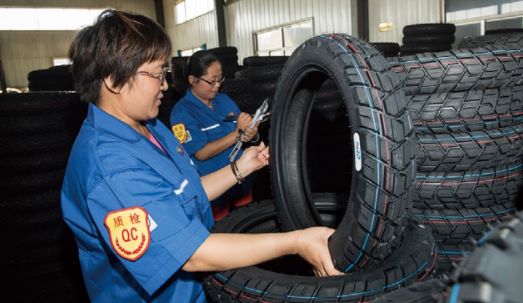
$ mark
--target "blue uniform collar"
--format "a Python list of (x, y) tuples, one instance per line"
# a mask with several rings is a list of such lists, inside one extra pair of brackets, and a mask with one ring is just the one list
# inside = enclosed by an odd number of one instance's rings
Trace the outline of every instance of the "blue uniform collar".
[(184, 100), (187, 100), (189, 105), (190, 106), (194, 107), (195, 112), (197, 112), (201, 115), (205, 116), (209, 120), (206, 122), (214, 121), (212, 122), (221, 124), (224, 120), (228, 113), (226, 109), (223, 102), (222, 97), (219, 92), (216, 96), (212, 101), (214, 110), (212, 110), (208, 107), (199, 99), (193, 94), (191, 89), (188, 89), (185, 96), (184, 95)]
[[(192, 104), (205, 110), (209, 112), (213, 112), (213, 113), (215, 112), (208, 107), (199, 99), (194, 95), (191, 89), (187, 89), (186, 95), (185, 96)], [(216, 101), (216, 98), (212, 100), (211, 103)]]
[(180, 154), (173, 152), (179, 149), (171, 143), (171, 141), (164, 137), (158, 129), (157, 120), (151, 120), (146, 123), (146, 126), (160, 143), (164, 146), (166, 155), (144, 137), (131, 127), (115, 117), (107, 113), (95, 105), (90, 102), (88, 110), (87, 120), (92, 124), (94, 128), (122, 139), (123, 140), (133, 144), (137, 143), (141, 140), (154, 149), (158, 151), (158, 153), (169, 157), (174, 162), (180, 161)]
[(115, 117), (107, 113), (95, 105), (90, 102), (88, 109), (87, 119), (93, 126), (96, 129), (102, 130), (115, 136), (134, 143), (140, 140), (143, 136), (136, 131), (128, 125)]

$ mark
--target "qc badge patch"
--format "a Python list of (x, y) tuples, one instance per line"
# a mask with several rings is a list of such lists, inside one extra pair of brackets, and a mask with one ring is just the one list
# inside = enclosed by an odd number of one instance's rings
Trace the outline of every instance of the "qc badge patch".
[(104, 224), (109, 232), (110, 240), (114, 251), (121, 257), (131, 261), (135, 261), (141, 257), (147, 250), (150, 244), (150, 233), (148, 223), (148, 214), (143, 207), (132, 207), (113, 211), (106, 215), (104, 222)]
[(174, 135), (178, 140), (181, 143), (185, 143), (187, 139), (187, 132), (183, 123), (179, 123), (172, 126), (172, 130)]

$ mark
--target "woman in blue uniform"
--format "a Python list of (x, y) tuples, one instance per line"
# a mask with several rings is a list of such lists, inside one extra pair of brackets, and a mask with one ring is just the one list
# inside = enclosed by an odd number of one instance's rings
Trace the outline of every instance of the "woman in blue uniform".
[[(218, 91), (224, 79), (222, 75), (222, 68), (218, 59), (210, 51), (203, 50), (195, 53), (190, 57), (186, 66), (181, 66), (174, 70), (175, 80), (175, 85), (180, 92), (185, 92), (184, 97), (176, 103), (171, 112), (170, 120), (173, 133), (189, 154), (202, 176), (216, 171), (229, 163), (229, 156), (235, 144), (239, 141), (248, 142), (258, 137), (258, 124), (249, 129), (252, 119), (249, 114), (241, 112), (235, 102), (225, 94)], [(225, 215), (231, 203), (240, 199), (250, 193), (252, 181), (250, 177), (246, 181), (233, 187), (221, 196), (211, 202), (217, 219)], [(237, 156), (241, 157), (241, 150)]]
[(69, 52), (72, 62), (72, 71), (80, 98), (89, 103), (88, 113), (72, 149), (63, 184), (61, 202), (64, 219), (73, 232), (76, 241), (85, 284), (92, 302), (207, 302), (202, 287), (193, 272), (223, 270), (255, 264), (287, 254), (298, 254), (311, 263), (318, 275), (337, 274), (329, 255), (327, 241), (333, 230), (325, 228), (314, 228), (286, 233), (249, 235), (235, 234), (209, 234), (213, 222), (209, 202), (250, 174), (268, 164), (268, 148), (262, 145), (248, 148), (236, 162), (201, 178), (186, 150), (174, 139), (171, 132), (156, 119), (163, 92), (167, 87), (164, 67), (171, 53), (169, 38), (160, 26), (146, 17), (107, 9), (98, 18), (94, 24), (83, 29), (76, 35)]

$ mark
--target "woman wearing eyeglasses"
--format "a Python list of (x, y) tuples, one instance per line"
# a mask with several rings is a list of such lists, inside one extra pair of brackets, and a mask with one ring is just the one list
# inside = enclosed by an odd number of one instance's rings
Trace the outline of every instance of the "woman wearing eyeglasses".
[[(184, 97), (176, 103), (171, 112), (170, 119), (172, 130), (175, 136), (188, 152), (202, 175), (214, 172), (230, 163), (229, 155), (237, 141), (249, 142), (258, 136), (258, 124), (249, 129), (252, 118), (249, 114), (241, 112), (237, 105), (228, 95), (219, 92), (223, 79), (221, 63), (213, 54), (205, 50), (194, 52), (189, 59), (187, 65), (174, 70), (175, 76), (175, 86), (181, 93), (185, 92)], [(241, 176), (243, 182), (232, 188), (218, 198), (212, 201), (215, 218), (218, 220), (227, 214), (231, 203), (241, 201), (250, 202), (251, 198), (252, 178), (245, 179)], [(239, 152), (235, 160), (242, 154)]]
[(184, 149), (173, 136), (169, 129), (156, 119), (163, 92), (168, 89), (163, 68), (171, 54), (171, 46), (168, 36), (158, 24), (146, 17), (107, 9), (101, 14), (93, 25), (84, 28), (75, 37), (69, 51), (77, 91), (83, 101), (89, 102), (88, 114), (74, 143), (67, 166), (62, 188), (61, 203), (63, 218), (74, 234), (85, 284), (91, 302), (207, 302), (202, 285), (194, 272), (218, 271), (252, 265), (287, 254), (298, 254), (310, 263), (319, 275), (336, 274), (327, 246), (327, 240), (334, 230), (325, 228), (314, 228), (286, 233), (249, 235), (245, 234), (209, 234), (214, 222), (208, 201), (215, 198), (238, 182), (238, 175), (245, 176), (267, 165), (268, 150), (264, 145), (247, 148), (234, 167), (230, 165), (201, 178)]

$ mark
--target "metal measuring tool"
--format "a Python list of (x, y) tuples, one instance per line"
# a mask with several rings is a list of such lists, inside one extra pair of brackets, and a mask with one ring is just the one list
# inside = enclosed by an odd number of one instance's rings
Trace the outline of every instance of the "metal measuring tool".
[[(269, 98), (266, 98), (260, 106), (256, 111), (251, 123), (248, 128), (253, 128), (258, 122), (263, 120), (269, 113), (268, 114), (269, 103), (268, 105)], [(235, 144), (233, 149), (229, 155), (229, 162), (233, 162), (241, 148), (243, 144), (243, 143), (240, 138), (236, 144)]]

